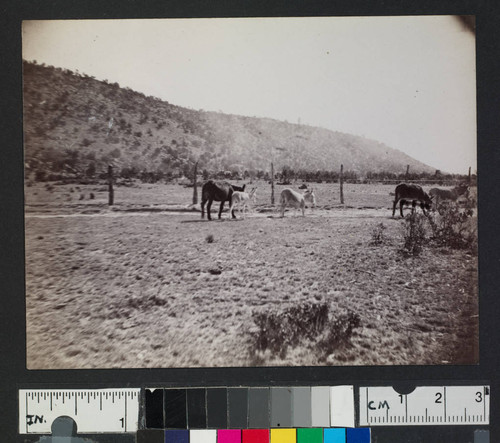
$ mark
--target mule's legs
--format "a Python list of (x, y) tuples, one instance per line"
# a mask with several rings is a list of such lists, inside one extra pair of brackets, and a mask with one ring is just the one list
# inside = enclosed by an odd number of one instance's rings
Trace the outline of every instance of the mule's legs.
[(221, 219), (221, 215), (222, 213), (225, 201), (223, 200), (220, 205), (219, 214), (218, 213), (218, 218)]
[(403, 213), (403, 209), (405, 202), (406, 201), (402, 200), (400, 202), (400, 213), (401, 217), (404, 217)]
[(394, 217), (396, 209), (397, 204), (397, 200), (394, 200), (393, 204), (393, 208), (392, 217)]
[(427, 216), (428, 214), (425, 208), (425, 204), (422, 202), (420, 205), (420, 206), (422, 210), (424, 215)]
[(305, 217), (305, 201), (302, 205), (301, 203), (301, 206), (302, 216)]
[[(234, 220), (236, 218), (235, 214), (235, 210), (233, 209), (234, 210), (230, 210), (230, 215), (231, 213), (230, 218), (231, 216)], [(241, 215), (241, 208), (238, 204), (238, 207)]]
[(213, 200), (211, 199), (208, 200), (207, 209), (207, 216), (208, 220), (211, 220), (211, 207)]
[(206, 202), (207, 201), (202, 199), (201, 206), (201, 217), (203, 220), (204, 216), (204, 211)]
[(413, 200), (412, 203), (412, 216), (415, 213), (417, 204), (416, 200)]

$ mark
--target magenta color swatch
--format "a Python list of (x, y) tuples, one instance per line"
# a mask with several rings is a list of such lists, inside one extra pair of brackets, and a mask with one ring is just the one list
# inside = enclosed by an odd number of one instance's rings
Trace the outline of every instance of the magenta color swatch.
[(217, 431), (217, 443), (241, 443), (241, 430), (237, 429), (222, 429)]

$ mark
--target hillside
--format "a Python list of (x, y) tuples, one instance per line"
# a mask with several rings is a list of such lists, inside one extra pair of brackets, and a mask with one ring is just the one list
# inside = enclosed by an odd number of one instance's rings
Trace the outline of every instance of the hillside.
[(141, 172), (156, 173), (163, 177), (190, 175), (195, 162), (199, 162), (199, 171), (209, 175), (222, 171), (261, 173), (268, 170), (273, 160), (276, 172), (286, 167), (296, 171), (339, 170), (341, 162), (346, 170), (360, 175), (384, 171), (403, 173), (408, 165), (413, 173), (434, 173), (434, 169), (415, 160), (403, 153), (378, 142), (361, 137), (309, 126), (289, 123), (266, 118), (247, 117), (183, 108), (118, 85), (69, 71), (24, 61), (24, 125), (26, 174), (40, 180), (55, 176), (95, 176), (105, 171), (108, 164), (113, 164), (123, 176), (136, 176)]

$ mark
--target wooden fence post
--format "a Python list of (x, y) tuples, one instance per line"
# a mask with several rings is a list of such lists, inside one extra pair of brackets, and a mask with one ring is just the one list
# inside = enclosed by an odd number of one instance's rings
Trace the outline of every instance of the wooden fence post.
[(407, 165), (406, 173), (405, 178), (406, 182), (408, 180), (409, 172), (410, 165)]
[(194, 170), (193, 187), (193, 205), (197, 204), (198, 203), (197, 186), (197, 173), (198, 161), (197, 161), (194, 166)]
[(271, 164), (271, 204), (273, 205), (275, 204), (274, 187), (274, 166), (272, 161)]
[(469, 165), (468, 174), (468, 181), (470, 187), (471, 184), (471, 168)]
[(114, 204), (114, 199), (113, 180), (113, 169), (112, 165), (108, 165), (108, 205), (111, 206)]
[(344, 204), (343, 184), (343, 164), (341, 164), (340, 175), (340, 200), (341, 204)]

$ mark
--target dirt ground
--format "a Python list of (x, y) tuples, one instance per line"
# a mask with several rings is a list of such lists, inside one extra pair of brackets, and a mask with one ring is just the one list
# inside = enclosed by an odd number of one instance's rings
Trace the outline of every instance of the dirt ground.
[[(226, 212), (222, 220), (202, 221), (199, 213), (190, 206), (193, 190), (176, 185), (140, 185), (115, 189), (115, 207), (107, 208), (106, 186), (36, 184), (26, 188), (26, 264), (27, 360), (29, 369), (193, 367), (268, 365), (302, 365), (475, 364), (478, 357), (477, 257), (464, 252), (427, 246), (419, 257), (407, 257), (401, 254), (403, 220), (391, 217), (393, 185), (345, 185), (345, 205), (339, 205), (338, 184), (315, 186), (319, 206), (302, 217), (289, 210), (283, 219), (269, 208), (270, 186), (259, 183), (257, 207), (245, 219), (229, 220)], [(353, 311), (360, 315), (360, 326), (354, 330), (351, 341), (320, 361), (304, 342), (280, 356), (261, 351), (257, 359), (251, 333), (255, 326), (252, 313), (296, 306), (309, 301), (326, 302), (332, 315)], [(373, 232), (382, 223), (385, 227), (382, 245), (372, 246)], [(218, 204), (211, 208), (215, 219)]]

